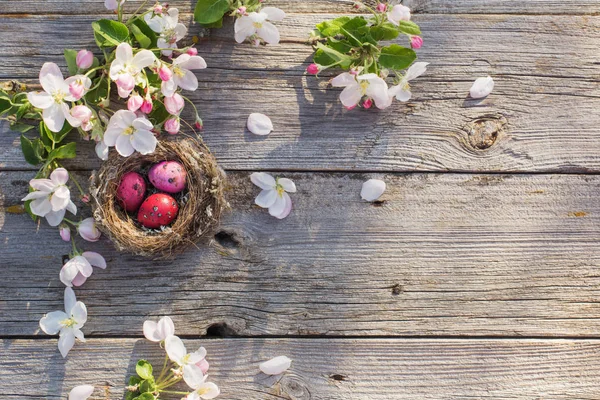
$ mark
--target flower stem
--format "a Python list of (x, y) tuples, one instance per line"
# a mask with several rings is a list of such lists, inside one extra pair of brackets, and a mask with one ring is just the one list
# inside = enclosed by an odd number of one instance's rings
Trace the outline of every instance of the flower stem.
[(168, 355), (165, 355), (165, 357), (162, 369), (160, 374), (158, 378), (157, 377), (157, 382), (160, 382), (163, 377), (168, 370), (167, 367), (168, 359)]
[(85, 191), (84, 191), (79, 183), (75, 177), (69, 172), (68, 173), (69, 177), (72, 179), (79, 191), (81, 195), (85, 195)]
[(161, 390), (160, 391), (161, 393), (174, 394), (183, 395), (187, 395), (190, 393), (188, 392), (173, 391)]

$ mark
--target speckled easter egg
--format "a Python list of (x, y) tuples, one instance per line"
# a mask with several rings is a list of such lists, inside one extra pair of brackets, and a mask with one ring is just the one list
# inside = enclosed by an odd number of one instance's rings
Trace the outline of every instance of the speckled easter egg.
[(128, 172), (122, 176), (117, 192), (117, 199), (120, 205), (128, 212), (136, 212), (144, 200), (146, 189), (146, 183), (143, 177), (138, 172)]
[(185, 189), (186, 187), (187, 174), (185, 169), (179, 162), (173, 161), (164, 161), (153, 165), (148, 174), (149, 181), (159, 190), (169, 193), (178, 193)]
[(176, 201), (172, 196), (162, 193), (157, 193), (146, 198), (139, 209), (137, 219), (143, 226), (152, 229), (156, 229), (171, 224), (177, 216), (179, 209), (179, 207)]

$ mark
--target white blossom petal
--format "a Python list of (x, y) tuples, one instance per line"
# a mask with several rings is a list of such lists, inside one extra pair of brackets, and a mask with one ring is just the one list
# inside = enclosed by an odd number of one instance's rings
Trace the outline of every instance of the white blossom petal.
[(49, 335), (54, 335), (58, 334), (62, 326), (61, 322), (68, 318), (67, 313), (60, 311), (55, 311), (47, 314), (40, 319), (39, 325), (43, 332)]
[(119, 137), (118, 135), (116, 142), (115, 147), (117, 151), (121, 156), (126, 157), (130, 156), (134, 151), (135, 150), (132, 144), (130, 139), (130, 135), (120, 135)]
[(484, 77), (476, 79), (470, 90), (470, 96), (475, 99), (483, 98), (489, 95), (492, 91), (494, 87), (494, 80), (489, 75), (488, 77)]
[(87, 251), (82, 253), (82, 256), (86, 258), (89, 263), (93, 266), (103, 269), (105, 269), (107, 265), (105, 260), (103, 256), (98, 253), (94, 252)]
[(429, 64), (430, 63), (424, 62), (415, 62), (407, 71), (404, 77), (405, 80), (408, 81), (412, 80), (416, 78), (417, 78), (425, 73)]
[(280, 21), (284, 19), (286, 15), (284, 11), (278, 8), (274, 7), (265, 7), (260, 10), (260, 12), (266, 14), (268, 20), (275, 21)]
[(282, 186), (285, 191), (291, 193), (295, 193), (297, 189), (295, 183), (291, 180), (287, 178), (279, 178), (277, 181), (278, 184)]
[(255, 204), (263, 208), (268, 208), (272, 206), (275, 202), (277, 200), (278, 194), (276, 190), (272, 189), (266, 189), (261, 191), (261, 193), (257, 196), (255, 200)]
[(269, 206), (269, 211), (270, 215), (276, 217), (282, 214), (286, 208), (287, 204), (286, 201), (286, 195), (289, 200), (289, 195), (287, 195), (287, 193), (283, 193), (281, 196), (277, 196), (276, 200), (270, 208)]
[(55, 102), (49, 107), (44, 109), (42, 114), (44, 122), (47, 126), (52, 132), (59, 132), (63, 128), (64, 124), (66, 118), (63, 111), (62, 105)]
[(70, 392), (69, 395), (68, 400), (85, 400), (89, 398), (92, 394), (94, 390), (94, 386), (88, 385), (82, 385), (74, 387)]
[(44, 216), (49, 225), (54, 227), (59, 225), (62, 221), (64, 217), (66, 211), (67, 210), (64, 209), (56, 211), (51, 211), (49, 212)]
[(72, 288), (68, 287), (66, 287), (64, 293), (64, 303), (65, 311), (67, 314), (71, 314), (71, 310), (73, 309), (77, 302), (75, 294)]
[(48, 197), (40, 198), (33, 200), (30, 204), (30, 208), (33, 214), (38, 216), (45, 217), (48, 213), (52, 211), (52, 205)]
[(260, 172), (256, 172), (251, 174), (250, 179), (254, 184), (262, 189), (274, 189), (276, 185), (276, 180), (269, 174)]
[(258, 36), (264, 40), (267, 44), (275, 45), (280, 42), (280, 34), (276, 26), (269, 22), (264, 22), (260, 28), (257, 28), (257, 32)]
[(176, 336), (172, 335), (165, 338), (165, 349), (167, 354), (172, 361), (177, 363), (180, 365), (181, 360), (186, 356), (187, 352), (185, 346), (180, 338)]
[[(203, 69), (207, 68), (207, 66), (206, 62), (202, 57), (198, 56), (190, 56), (188, 55), (189, 58), (179, 64), (180, 67), (185, 69), (192, 70)], [(182, 55), (178, 58), (180, 58), (184, 55)], [(183, 54), (186, 55), (188, 54)]]
[(44, 109), (48, 108), (54, 103), (54, 99), (49, 93), (45, 92), (27, 92), (27, 98), (32, 105), (37, 108)]
[(51, 173), (50, 178), (51, 182), (56, 185), (64, 185), (68, 182), (69, 176), (68, 171), (64, 168), (57, 168)]
[(174, 324), (171, 318), (167, 316), (165, 316), (160, 319), (157, 325), (157, 330), (159, 335), (164, 339), (169, 336), (170, 336), (174, 335), (175, 331)]
[(213, 399), (219, 396), (220, 390), (217, 385), (211, 382), (204, 382), (194, 391), (200, 399), (206, 400)]
[(278, 375), (284, 372), (290, 368), (292, 360), (285, 356), (280, 356), (272, 359), (268, 361), (264, 362), (259, 365), (259, 369), (264, 373), (268, 375)]
[(271, 119), (267, 116), (263, 114), (259, 113), (253, 113), (249, 115), (247, 122), (247, 128), (253, 133), (257, 135), (268, 135), (273, 129), (273, 125)]
[(378, 199), (382, 195), (386, 189), (386, 184), (381, 180), (375, 179), (371, 179), (363, 183), (361, 191), (361, 196), (363, 200), (370, 201), (374, 201)]
[(102, 160), (108, 160), (109, 148), (103, 141), (101, 141), (97, 143), (95, 147), (95, 151), (98, 157)]
[(198, 80), (195, 74), (191, 71), (186, 69), (181, 69), (184, 75), (180, 77), (180, 76), (175, 75), (173, 78), (176, 84), (183, 89), (191, 91), (197, 90), (198, 86)]
[(132, 63), (137, 69), (141, 71), (142, 69), (147, 67), (154, 63), (157, 57), (149, 50), (140, 50), (133, 58)]
[(270, 214), (276, 218), (279, 219), (283, 219), (287, 217), (290, 213), (292, 209), (292, 202), (291, 198), (288, 193), (283, 193), (282, 197), (284, 202), (284, 206), (282, 211), (280, 213), (276, 214), (269, 209)]
[(143, 333), (146, 338), (147, 339), (153, 342), (159, 342), (165, 339), (162, 337), (161, 336), (158, 332), (157, 328), (158, 324), (155, 322), (150, 320), (146, 320), (143, 324)]
[(201, 369), (197, 365), (193, 364), (186, 364), (183, 369), (183, 378), (185, 382), (189, 387), (193, 389), (200, 386), (204, 381), (205, 377)]
[(345, 87), (351, 85), (356, 85), (357, 83), (355, 76), (347, 72), (344, 72), (332, 79), (331, 83), (333, 87)]
[(339, 98), (342, 103), (345, 107), (352, 107), (357, 105), (363, 96), (358, 83), (354, 82), (356, 84), (347, 86), (340, 94)]
[(58, 343), (58, 347), (61, 354), (63, 358), (65, 358), (74, 345), (75, 341), (75, 336), (72, 330), (68, 329), (69, 330), (63, 330), (60, 335)]
[[(60, 89), (64, 89), (64, 79), (61, 71), (57, 64), (50, 62), (45, 62), (40, 71), (39, 78), (42, 88), (47, 92), (51, 94)], [(68, 93), (68, 89), (65, 93)]]
[(79, 300), (71, 310), (71, 314), (73, 318), (76, 322), (77, 323), (74, 327), (79, 328), (87, 321), (87, 309), (85, 305), (85, 304), (80, 301)]
[(153, 133), (147, 130), (143, 130), (139, 129), (132, 136), (131, 140), (131, 144), (135, 150), (144, 155), (153, 153), (155, 150), (158, 142), (156, 138)]

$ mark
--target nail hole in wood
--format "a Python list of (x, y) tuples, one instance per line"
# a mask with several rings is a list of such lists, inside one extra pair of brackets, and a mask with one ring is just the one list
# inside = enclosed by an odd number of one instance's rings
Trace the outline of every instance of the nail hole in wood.
[(393, 296), (397, 296), (401, 294), (403, 290), (403, 289), (402, 285), (398, 284), (394, 284), (396, 285), (392, 286), (392, 294)]
[(340, 374), (333, 374), (329, 376), (330, 378), (331, 379), (337, 381), (345, 381), (347, 380), (347, 376)]
[(221, 246), (225, 248), (232, 249), (239, 247), (241, 243), (237, 236), (234, 232), (220, 231), (215, 234), (215, 239)]
[(227, 337), (238, 336), (235, 330), (230, 327), (224, 322), (220, 323), (216, 323), (211, 325), (207, 328), (206, 337), (216, 337), (223, 338)]
[(63, 265), (70, 260), (69, 255), (63, 255), (62, 258), (62, 263)]
[(377, 201), (373, 201), (372, 204), (375, 207), (381, 207), (385, 204), (385, 200), (375, 200)]

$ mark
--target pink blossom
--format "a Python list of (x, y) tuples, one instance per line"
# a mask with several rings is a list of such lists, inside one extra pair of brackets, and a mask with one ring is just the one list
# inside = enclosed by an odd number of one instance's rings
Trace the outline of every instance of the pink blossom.
[(59, 229), (59, 232), (62, 240), (66, 242), (69, 242), (71, 239), (71, 235), (69, 227), (65, 225), (61, 225)]
[(85, 194), (81, 196), (81, 201), (87, 204), (88, 203), (90, 202), (90, 196), (89, 194)]
[(172, 77), (173, 76), (173, 72), (167, 66), (163, 64), (159, 69), (158, 74), (160, 78), (163, 82), (165, 81), (169, 81)]
[(318, 64), (312, 63), (307, 68), (306, 72), (312, 75), (316, 75), (319, 72), (320, 68)]
[(168, 112), (173, 115), (177, 115), (181, 112), (184, 107), (184, 100), (180, 94), (176, 93), (171, 96), (165, 97), (164, 102), (165, 107)]
[(411, 47), (414, 49), (419, 49), (422, 47), (423, 43), (423, 39), (419, 36), (411, 36), (410, 40), (411, 42)]
[(190, 47), (187, 51), (186, 53), (191, 56), (196, 56), (198, 54), (198, 50), (196, 48), (192, 47)]
[(209, 365), (208, 361), (204, 358), (203, 359), (195, 364), (197, 366), (202, 370), (203, 374), (207, 375), (205, 374), (207, 373), (209, 369)]
[(68, 78), (64, 81), (68, 84), (69, 92), (74, 98), (76, 101), (82, 98), (86, 91), (91, 87), (92, 83), (90, 78), (86, 76), (82, 75), (78, 75)]
[(387, 8), (387, 5), (384, 3), (379, 3), (376, 8), (377, 10), (377, 11), (381, 12), (385, 12)]
[(153, 106), (152, 100), (151, 98), (147, 96), (144, 100), (139, 110), (145, 114), (148, 114), (152, 112)]
[(91, 120), (93, 116), (91, 109), (86, 106), (82, 105), (77, 105), (72, 108), (70, 112), (71, 116), (80, 123), (74, 125), (80, 126), (83, 131), (90, 131), (93, 127)]
[(368, 98), (363, 102), (363, 107), (366, 109), (370, 109), (372, 107), (373, 103), (372, 99)]
[(197, 115), (196, 116), (195, 124), (194, 125), (197, 130), (202, 130), (203, 128), (203, 122), (201, 118)]
[(156, 4), (153, 9), (154, 14), (161, 15), (163, 12), (163, 6), (159, 4)]
[(174, 135), (178, 133), (180, 129), (180, 122), (178, 117), (172, 117), (167, 120), (164, 125), (164, 128), (169, 134)]
[(127, 106), (128, 110), (134, 112), (138, 110), (142, 105), (144, 101), (144, 99), (137, 93), (133, 93), (130, 97), (127, 103)]
[(244, 6), (242, 6), (237, 9), (237, 13), (239, 13), (241, 15), (246, 15), (247, 8)]
[(81, 50), (77, 53), (76, 60), (76, 64), (79, 68), (84, 70), (89, 68), (91, 67), (93, 63), (94, 57), (93, 53), (84, 49), (85, 50)]

